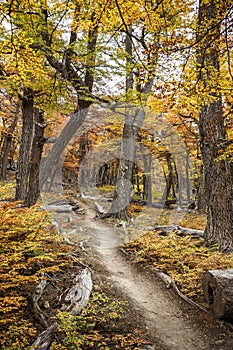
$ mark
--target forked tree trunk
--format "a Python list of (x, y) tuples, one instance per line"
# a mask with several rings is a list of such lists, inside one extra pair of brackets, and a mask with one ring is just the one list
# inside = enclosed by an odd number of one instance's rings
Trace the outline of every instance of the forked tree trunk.
[[(205, 101), (199, 115), (200, 144), (203, 160), (205, 185), (207, 205), (207, 225), (205, 231), (205, 235), (206, 241), (210, 244), (218, 244), (222, 251), (233, 250), (233, 180), (231, 172), (231, 167), (227, 159), (218, 161), (217, 159), (221, 150), (220, 146), (227, 137), (225, 127), (221, 94), (216, 77), (220, 69), (219, 60), (219, 50), (217, 40), (220, 35), (220, 21), (226, 8), (231, 2), (222, 0), (217, 6), (216, 1), (212, 0), (208, 2), (200, 0), (199, 5), (199, 38), (203, 37), (198, 55), (199, 69), (199, 80), (205, 88), (211, 102), (209, 103)], [(207, 26), (210, 30), (206, 31)]]
[[(128, 205), (133, 192), (132, 178), (136, 153), (136, 137), (139, 129), (141, 125), (138, 127), (136, 119), (137, 119), (136, 114), (134, 117), (134, 111), (130, 110), (130, 108), (126, 107), (125, 111), (123, 133), (122, 137), (121, 152), (121, 156), (119, 162), (118, 168), (117, 179), (114, 196), (113, 200), (112, 205), (107, 215), (124, 220), (128, 220), (130, 217), (128, 213)], [(126, 37), (125, 50), (127, 54), (126, 63), (126, 94), (133, 89), (133, 85), (132, 60), (133, 48), (131, 35), (132, 31), (132, 27), (129, 27)], [(136, 125), (134, 127), (134, 122), (136, 120)]]
[[(142, 94), (142, 105), (138, 106), (138, 108), (134, 107), (130, 107), (130, 100), (126, 99), (126, 102), (129, 102), (129, 106), (126, 107), (124, 121), (121, 150), (122, 154), (119, 163), (115, 193), (113, 202), (108, 214), (108, 215), (125, 220), (129, 219), (128, 206), (133, 194), (133, 186), (132, 182), (133, 174), (133, 169), (135, 168), (136, 152), (136, 143), (138, 135), (138, 132), (142, 125), (145, 118), (145, 108), (147, 100), (147, 96), (151, 91), (154, 79), (154, 70), (150, 70), (144, 87), (138, 86), (137, 91)], [(130, 91), (132, 91), (134, 86), (134, 79), (132, 67), (133, 65), (133, 57), (132, 28), (130, 25), (127, 29), (125, 51), (127, 55), (126, 62), (126, 94), (130, 96)], [(155, 61), (157, 58), (157, 54), (156, 52), (154, 59)]]

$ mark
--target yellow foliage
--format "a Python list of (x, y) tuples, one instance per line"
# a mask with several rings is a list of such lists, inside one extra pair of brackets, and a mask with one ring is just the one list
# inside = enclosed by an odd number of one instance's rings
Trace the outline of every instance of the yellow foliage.
[(207, 248), (201, 240), (191, 238), (188, 236), (182, 237), (174, 232), (166, 236), (162, 235), (158, 232), (150, 231), (138, 239), (134, 242), (126, 246), (126, 250), (133, 255), (134, 262), (139, 264), (139, 263), (151, 268), (157, 268), (171, 276), (183, 293), (197, 301), (203, 303), (203, 292), (201, 286), (203, 272), (212, 269), (225, 269), (233, 267), (233, 254), (226, 255), (218, 251), (216, 247)]
[[(31, 345), (41, 332), (41, 327), (33, 317), (33, 308), (31, 298), (42, 275), (51, 276), (54, 272), (72, 269), (74, 260), (69, 257), (70, 248), (64, 244), (61, 236), (50, 223), (47, 213), (39, 209), (37, 205), (31, 208), (20, 208), (18, 202), (2, 202), (0, 206), (0, 220), (1, 234), (0, 247), (2, 254), (1, 258), (0, 275), (1, 282), (0, 287), (0, 325), (1, 329), (0, 340), (0, 347), (4, 350), (29, 350)], [(124, 310), (128, 308), (123, 302), (110, 299), (105, 293), (100, 293), (98, 285), (95, 285), (95, 290), (92, 295), (87, 306), (80, 315), (74, 316), (66, 312), (58, 312), (56, 319), (59, 323), (55, 340), (52, 345), (53, 350), (81, 349), (86, 350), (91, 348), (110, 349), (113, 345), (117, 349), (138, 349), (141, 344), (146, 343), (144, 334), (134, 329), (130, 334), (124, 331), (125, 327)], [(45, 301), (44, 305), (47, 313), (51, 308), (50, 301)], [(109, 329), (113, 336), (109, 336)]]
[(30, 304), (29, 296), (34, 290), (42, 274), (46, 272), (49, 273), (56, 271), (65, 264), (72, 265), (70, 259), (64, 254), (62, 258), (59, 253), (66, 253), (67, 247), (63, 242), (63, 238), (56, 232), (54, 227), (50, 223), (49, 217), (45, 211), (39, 210), (38, 205), (31, 208), (20, 208), (17, 202), (2, 202), (0, 205), (0, 217), (1, 237), (0, 242), (1, 258), (0, 277), (1, 281), (0, 288), (0, 324), (2, 331), (0, 337), (0, 344), (2, 349), (7, 350), (17, 349), (21, 350), (25, 350), (37, 332), (36, 328), (28, 319)]

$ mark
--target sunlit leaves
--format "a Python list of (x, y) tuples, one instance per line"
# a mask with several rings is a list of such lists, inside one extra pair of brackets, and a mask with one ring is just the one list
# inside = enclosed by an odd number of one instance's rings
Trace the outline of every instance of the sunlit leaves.
[(17, 203), (7, 202), (2, 202), (0, 208), (1, 245), (0, 243), (1, 257), (0, 280), (1, 278), (0, 293), (1, 306), (0, 311), (0, 323), (2, 331), (0, 338), (1, 347), (6, 350), (13, 349), (26, 349), (29, 339), (37, 333), (35, 327), (27, 318), (27, 314), (30, 303), (29, 295), (34, 292), (35, 287), (42, 274), (55, 272), (62, 266), (66, 264), (72, 267), (72, 263), (66, 255), (67, 247), (63, 242), (62, 237), (57, 234), (53, 226), (51, 226), (49, 218), (45, 211), (40, 211), (37, 206), (30, 209), (20, 208)]
[(78, 349), (85, 349), (96, 348), (105, 350), (110, 349), (138, 349), (139, 346), (147, 343), (143, 338), (141, 333), (139, 330), (135, 329), (133, 333), (118, 332), (124, 320), (124, 315), (126, 306), (123, 302), (111, 300), (105, 293), (100, 293), (95, 291), (92, 294), (87, 306), (79, 316), (73, 316), (65, 312), (58, 312), (57, 319), (59, 323), (58, 326), (57, 335), (61, 341), (54, 341), (51, 347), (55, 350)]

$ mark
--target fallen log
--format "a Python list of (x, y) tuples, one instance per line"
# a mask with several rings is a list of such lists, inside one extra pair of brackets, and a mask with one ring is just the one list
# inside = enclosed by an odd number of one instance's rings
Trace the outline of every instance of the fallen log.
[(180, 232), (183, 235), (196, 235), (200, 237), (204, 237), (204, 231), (195, 229), (185, 228), (178, 225), (169, 225), (167, 226), (156, 226), (155, 225), (154, 230), (159, 230), (165, 233), (170, 233), (176, 231)]
[(223, 319), (231, 321), (233, 320), (233, 269), (229, 269), (225, 270), (211, 270), (204, 272), (203, 277), (202, 285), (205, 297), (209, 305), (209, 309), (214, 315), (217, 318)]
[(65, 298), (65, 303), (62, 305), (61, 310), (64, 311), (69, 312), (73, 315), (78, 315), (82, 309), (87, 303), (89, 299), (92, 289), (93, 286), (91, 273), (89, 268), (85, 268), (81, 273), (76, 276), (73, 281), (73, 285), (70, 289)]

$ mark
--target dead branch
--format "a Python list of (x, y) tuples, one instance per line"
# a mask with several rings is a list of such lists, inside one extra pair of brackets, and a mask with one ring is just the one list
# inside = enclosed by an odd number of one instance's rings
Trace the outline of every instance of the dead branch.
[(177, 226), (169, 225), (167, 226), (158, 226), (154, 227), (154, 230), (159, 230), (165, 233), (168, 233), (176, 231), (180, 232), (183, 235), (196, 235), (200, 237), (204, 237), (204, 231), (195, 229), (185, 228), (178, 225)]
[(44, 275), (43, 274), (43, 279), (40, 281), (35, 290), (35, 292), (32, 299), (33, 301), (33, 309), (35, 314), (39, 319), (44, 326), (48, 328), (48, 324), (44, 315), (38, 303), (46, 288), (47, 282)]
[(153, 270), (158, 277), (164, 282), (167, 288), (173, 288), (175, 292), (179, 295), (179, 297), (191, 305), (198, 308), (202, 311), (208, 314), (209, 312), (204, 308), (186, 296), (179, 290), (175, 283), (170, 277), (170, 276), (164, 273), (160, 270), (155, 268)]
[(30, 348), (30, 350), (47, 350), (52, 342), (54, 332), (55, 332), (58, 325), (59, 324), (55, 323), (49, 327), (43, 332), (42, 332)]

